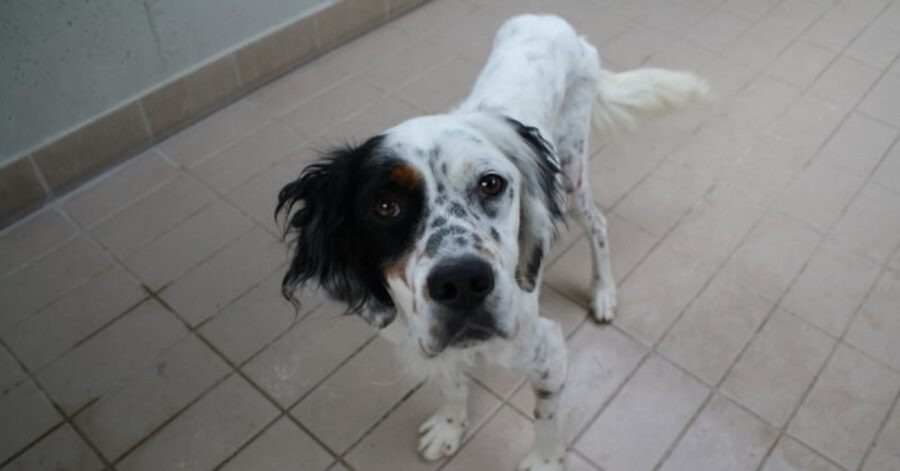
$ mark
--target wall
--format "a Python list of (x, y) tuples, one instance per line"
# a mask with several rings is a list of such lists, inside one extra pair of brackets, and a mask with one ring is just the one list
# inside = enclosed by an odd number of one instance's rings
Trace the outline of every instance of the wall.
[(50, 142), (98, 116), (129, 102), (162, 84), (246, 43), (250, 42), (323, 7), (328, 0), (3, 0), (0, 4), (0, 163), (29, 152)]

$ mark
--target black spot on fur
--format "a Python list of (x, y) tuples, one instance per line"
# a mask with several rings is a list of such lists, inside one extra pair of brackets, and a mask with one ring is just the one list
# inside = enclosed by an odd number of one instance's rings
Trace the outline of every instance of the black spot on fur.
[(452, 202), (449, 207), (449, 213), (454, 216), (460, 218), (465, 217), (467, 212), (465, 208), (461, 204), (457, 202)]
[(433, 257), (442, 245), (443, 241), (447, 236), (460, 235), (464, 234), (466, 231), (460, 226), (451, 225), (451, 226), (442, 227), (430, 235), (426, 243), (425, 252), (429, 257)]
[(437, 159), (440, 155), (441, 153), (441, 147), (436, 145), (429, 150), (429, 160), (433, 161)]
[(446, 176), (448, 172), (448, 168), (446, 162), (445, 162), (441, 164), (441, 171), (442, 175)]
[(500, 235), (496, 228), (492, 227), (491, 226), (490, 232), (492, 237), (496, 242), (500, 242)]
[(538, 388), (539, 389), (535, 389), (535, 393), (538, 399), (545, 400), (550, 398), (556, 393), (552, 391), (547, 390)]
[(464, 247), (466, 245), (466, 241), (465, 237), (461, 236), (457, 236), (455, 240), (458, 246)]
[(437, 216), (432, 222), (431, 227), (434, 228), (438, 228), (442, 226), (447, 223), (447, 221), (446, 217), (442, 216)]

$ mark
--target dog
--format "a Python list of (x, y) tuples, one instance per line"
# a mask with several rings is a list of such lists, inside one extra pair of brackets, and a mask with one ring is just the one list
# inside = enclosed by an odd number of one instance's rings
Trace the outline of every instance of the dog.
[(510, 19), (498, 30), (489, 59), (468, 98), (451, 113), (413, 118), (359, 144), (332, 150), (280, 190), (275, 215), (284, 214), (286, 236), (293, 235), (292, 258), (282, 283), (283, 294), (290, 299), (301, 284), (317, 287), (367, 321), (398, 346), (399, 357), (437, 382), (445, 403), (419, 428), (419, 453), (428, 461), (449, 457), (458, 449), (467, 424), (467, 369), (478, 361), (498, 364), (527, 376), (536, 396), (533, 448), (520, 463), (519, 470), (554, 471), (563, 469), (566, 449), (557, 413), (566, 378), (566, 343), (558, 323), (540, 316), (538, 301), (545, 257), (568, 213), (585, 228), (591, 243), (593, 267), (591, 312), (600, 323), (613, 320), (617, 296), (610, 263), (606, 221), (595, 205), (587, 177), (588, 142), (592, 129), (605, 139), (649, 116), (677, 111), (708, 96), (706, 83), (691, 73), (646, 68), (616, 74), (602, 69), (597, 51), (564, 20), (554, 16), (523, 15)]

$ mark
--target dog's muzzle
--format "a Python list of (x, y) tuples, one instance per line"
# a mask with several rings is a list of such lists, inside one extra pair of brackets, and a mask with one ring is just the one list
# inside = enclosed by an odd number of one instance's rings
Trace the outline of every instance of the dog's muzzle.
[(440, 263), (432, 270), (427, 279), (427, 287), (431, 299), (441, 307), (441, 319), (443, 326), (443, 338), (435, 339), (439, 344), (464, 347), (473, 343), (490, 339), (497, 333), (493, 316), (485, 307), (486, 301), (494, 289), (495, 281), (493, 269), (486, 261), (474, 256), (466, 256)]

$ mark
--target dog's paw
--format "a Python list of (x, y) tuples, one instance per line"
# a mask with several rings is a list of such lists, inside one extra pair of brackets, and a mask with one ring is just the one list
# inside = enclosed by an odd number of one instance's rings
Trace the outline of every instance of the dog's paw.
[(545, 456), (534, 451), (530, 452), (520, 463), (518, 467), (518, 471), (563, 471), (565, 467), (565, 451), (562, 450), (550, 456)]
[(451, 417), (440, 412), (434, 415), (421, 425), (418, 431), (419, 435), (418, 449), (421, 456), (428, 461), (436, 461), (450, 456), (457, 451), (465, 430), (465, 420)]
[(611, 322), (615, 315), (615, 310), (617, 303), (616, 289), (607, 289), (597, 291), (592, 301), (591, 312), (592, 315), (596, 321), (603, 324)]

